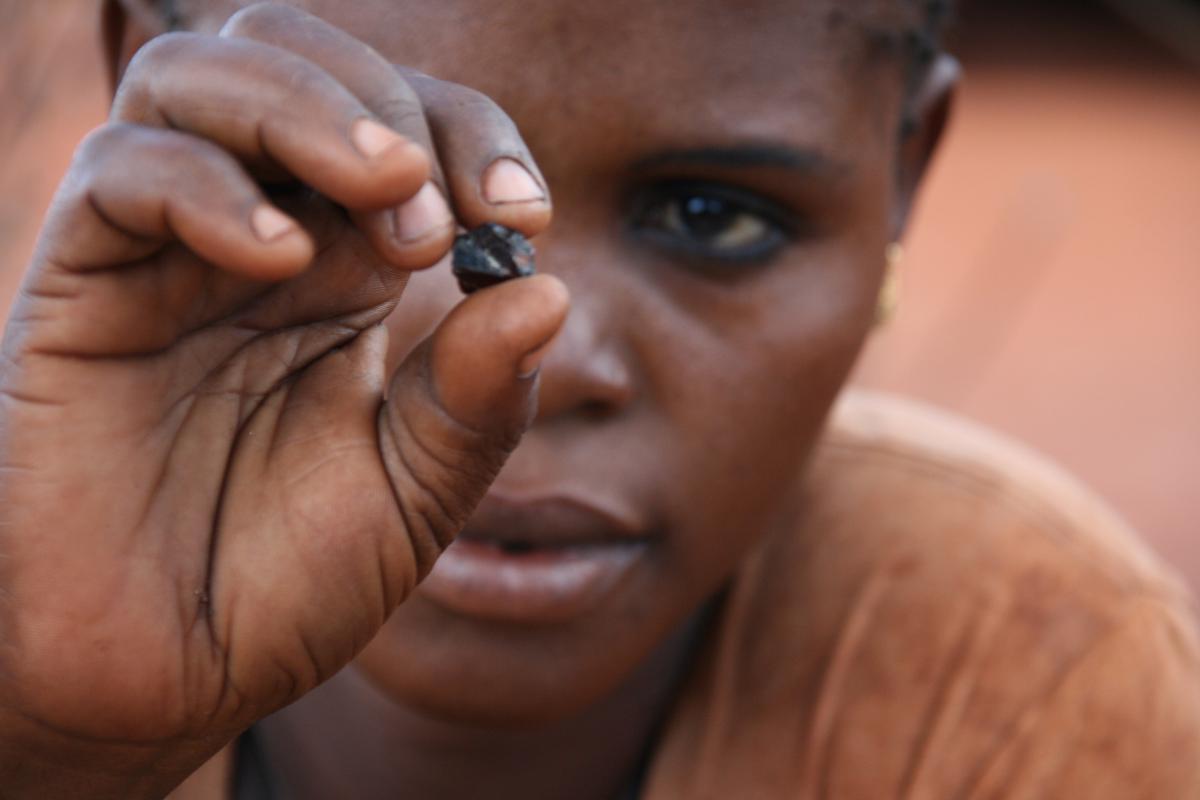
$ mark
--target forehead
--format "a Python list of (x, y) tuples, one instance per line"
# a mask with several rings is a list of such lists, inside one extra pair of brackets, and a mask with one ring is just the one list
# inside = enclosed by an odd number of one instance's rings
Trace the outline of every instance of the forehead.
[(894, 59), (880, 59), (877, 32), (902, 29), (914, 0), (604, 0), (291, 0), (367, 42), (389, 59), (477, 89), (497, 100), (526, 132), (587, 128), (593, 134), (608, 132), (609, 138), (657, 140), (668, 134), (674, 145), (690, 137), (697, 146), (722, 137), (771, 141), (802, 139), (815, 146), (845, 138), (848, 128), (866, 126), (880, 137), (889, 136), (893, 95), (901, 83)]

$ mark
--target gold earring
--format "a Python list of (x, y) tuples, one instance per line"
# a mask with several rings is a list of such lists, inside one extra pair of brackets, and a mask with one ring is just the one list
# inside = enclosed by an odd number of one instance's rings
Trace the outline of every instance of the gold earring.
[(895, 315), (900, 302), (901, 288), (901, 267), (904, 257), (903, 246), (897, 242), (891, 242), (885, 250), (885, 270), (878, 296), (875, 317), (875, 326), (885, 326)]

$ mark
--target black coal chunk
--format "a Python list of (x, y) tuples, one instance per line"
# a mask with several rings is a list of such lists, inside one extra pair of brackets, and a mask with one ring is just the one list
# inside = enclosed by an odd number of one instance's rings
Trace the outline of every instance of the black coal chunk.
[(466, 294), (513, 278), (530, 276), (535, 273), (534, 248), (522, 234), (495, 223), (487, 223), (455, 238), (452, 254), (452, 268), (462, 290)]

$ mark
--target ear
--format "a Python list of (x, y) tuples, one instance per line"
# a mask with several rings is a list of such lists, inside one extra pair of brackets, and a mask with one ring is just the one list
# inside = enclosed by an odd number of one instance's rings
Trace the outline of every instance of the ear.
[(944, 53), (938, 56), (926, 71), (924, 79), (917, 88), (909, 102), (908, 118), (912, 123), (902, 132), (898, 160), (896, 198), (893, 208), (892, 229), (893, 240), (899, 240), (907, 224), (916, 193), (945, 131), (960, 81), (961, 69), (956, 59)]
[(167, 31), (167, 23), (155, 0), (104, 0), (102, 10), (102, 40), (111, 90), (115, 91), (130, 61), (139, 48), (153, 37)]

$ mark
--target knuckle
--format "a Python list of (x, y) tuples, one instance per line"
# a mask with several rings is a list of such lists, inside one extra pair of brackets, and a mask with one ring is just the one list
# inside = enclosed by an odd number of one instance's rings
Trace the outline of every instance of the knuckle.
[(175, 60), (197, 38), (197, 34), (186, 32), (168, 32), (154, 38), (141, 47), (131, 60), (126, 72), (126, 81), (140, 79), (153, 74), (165, 64)]
[(364, 105), (378, 117), (400, 132), (424, 129), (428, 123), (421, 97), (409, 81), (399, 74), (390, 73), (390, 80), (382, 81), (368, 94), (362, 98)]
[(71, 184), (80, 192), (89, 193), (110, 190), (114, 185), (128, 185), (135, 170), (144, 183), (150, 176), (171, 173), (187, 176), (192, 182), (207, 177), (222, 177), (226, 180), (235, 173), (236, 161), (213, 143), (171, 131), (164, 131), (123, 122), (109, 122), (91, 131), (77, 147), (71, 166)]
[(123, 140), (128, 134), (128, 124), (109, 122), (101, 125), (88, 132), (80, 142), (76, 148), (73, 161), (77, 163), (92, 162), (104, 156), (118, 142)]
[(512, 120), (496, 101), (489, 96), (477, 90), (461, 86), (456, 88), (456, 104), (463, 113), (478, 117), (486, 121), (493, 126), (498, 126), (515, 131), (516, 127)]
[(136, 52), (125, 71), (113, 101), (111, 117), (117, 119), (148, 120), (157, 116), (152, 110), (155, 82), (165, 69), (186, 55), (184, 51), (199, 37), (196, 33), (170, 32), (151, 39)]
[[(90, 184), (94, 182), (116, 155), (128, 149), (128, 145), (137, 133), (136, 126), (120, 122), (110, 122), (99, 126), (88, 133), (77, 146), (72, 159), (71, 171), (78, 181)], [(144, 154), (139, 147), (138, 154), (140, 159)]]
[(121, 152), (130, 135), (129, 125), (118, 123), (107, 123), (88, 133), (76, 149), (68, 175), (60, 190), (60, 195), (74, 203), (104, 189), (113, 170), (112, 163), (117, 153)]
[(282, 23), (296, 19), (296, 12), (291, 8), (270, 2), (257, 2), (242, 9), (229, 18), (221, 31), (221, 35), (254, 38), (265, 34)]
[(398, 91), (369, 105), (379, 118), (385, 121), (396, 130), (401, 132), (424, 126), (426, 122), (424, 110), (415, 97), (404, 96), (402, 92)]
[(314, 113), (323, 110), (330, 112), (336, 109), (344, 115), (353, 116), (358, 104), (347, 94), (340, 91), (335, 81), (318, 67), (302, 59), (297, 58), (278, 63), (277, 86), (281, 96), (278, 112), (284, 115), (312, 119)]
[(464, 117), (471, 118), (474, 124), (516, 134), (516, 125), (500, 105), (488, 95), (480, 91), (463, 85), (440, 80), (408, 70), (404, 74), (407, 81), (427, 103), (430, 115), (457, 121)]
[(147, 160), (157, 158), (165, 152), (168, 156), (179, 155), (183, 144), (183, 137), (125, 122), (116, 121), (103, 124), (87, 134), (77, 147), (75, 162), (96, 166), (105, 164), (117, 156), (127, 154), (143, 163)]
[(523, 156), (527, 154), (527, 148), (516, 124), (504, 109), (491, 97), (479, 91), (465, 87), (455, 86), (451, 93), (449, 106), (453, 116), (447, 122), (451, 122), (457, 132), (470, 132), (473, 138), (485, 140), (491, 153), (502, 152), (512, 155)]

